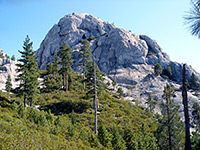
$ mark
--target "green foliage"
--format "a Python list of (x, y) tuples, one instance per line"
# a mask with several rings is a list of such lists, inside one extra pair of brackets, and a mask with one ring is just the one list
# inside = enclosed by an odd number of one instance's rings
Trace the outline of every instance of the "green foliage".
[(199, 84), (197, 78), (193, 72), (190, 78), (189, 85), (189, 87), (190, 89), (197, 90), (199, 89)]
[(94, 40), (96, 38), (94, 36), (90, 36), (88, 39), (88, 41)]
[(68, 91), (69, 86), (68, 81), (69, 83), (69, 77), (68, 79), (69, 74), (72, 70), (71, 66), (73, 65), (73, 61), (71, 57), (71, 53), (72, 51), (70, 47), (68, 47), (68, 46), (65, 42), (64, 40), (60, 48), (59, 47), (59, 51), (58, 56), (59, 56), (61, 60), (60, 61), (61, 67), (62, 65), (61, 72), (63, 75), (64, 83), (63, 81), (63, 86), (64, 86), (66, 91)]
[(173, 76), (172, 71), (170, 66), (168, 66), (168, 69), (163, 69), (162, 76), (165, 78), (173, 80)]
[(193, 123), (197, 131), (200, 131), (200, 106), (198, 102), (195, 102), (192, 107), (192, 117)]
[(57, 55), (55, 55), (54, 59), (53, 64), (47, 64), (46, 71), (44, 78), (44, 84), (45, 88), (44, 86), (43, 91), (47, 92), (51, 92), (56, 90), (61, 89), (61, 88), (63, 84), (63, 80), (62, 75), (59, 75), (59, 71), (60, 69), (58, 59), (59, 59)]
[(198, 131), (196, 131), (192, 133), (191, 140), (191, 149), (194, 150), (199, 150), (200, 148), (200, 135)]
[(10, 93), (12, 88), (11, 77), (9, 74), (7, 78), (5, 85), (6, 83), (5, 88), (8, 93)]
[(92, 61), (91, 57), (92, 55), (90, 47), (90, 43), (86, 40), (84, 40), (83, 42), (82, 40), (82, 45), (80, 51), (79, 57), (83, 59), (80, 61), (80, 66), (82, 67), (83, 71), (83, 90), (85, 90), (85, 82), (86, 76), (85, 78), (86, 74), (86, 67), (91, 65)]
[(152, 112), (154, 111), (155, 107), (155, 105), (158, 103), (156, 101), (152, 99), (152, 96), (150, 92), (149, 95), (148, 99), (146, 103), (148, 106), (149, 111)]
[(111, 147), (111, 144), (112, 136), (107, 130), (103, 124), (100, 124), (98, 131), (98, 138), (101, 144), (105, 147)]
[(0, 54), (0, 58), (4, 58), (4, 56)]
[(126, 145), (124, 144), (126, 144), (122, 136), (119, 131), (119, 129), (115, 126), (113, 129), (112, 133), (113, 137), (111, 142), (114, 149), (117, 150), (125, 150), (126, 149)]
[(152, 51), (148, 51), (147, 57), (149, 55), (154, 55), (156, 54)]
[(39, 78), (39, 74), (37, 62), (35, 53), (32, 49), (32, 44), (34, 43), (30, 42), (30, 40), (28, 36), (27, 36), (24, 42), (24, 46), (23, 47), (24, 51), (18, 51), (22, 54), (21, 55), (22, 58), (17, 61), (22, 62), (16, 65), (18, 66), (17, 72), (20, 73), (18, 76), (17, 80), (19, 80), (21, 81), (19, 87), (19, 95), (23, 95), (24, 97), (24, 103), (26, 103), (26, 97), (29, 101), (31, 106), (35, 97), (38, 95), (39, 91), (39, 84), (37, 79)]
[(14, 55), (12, 55), (11, 60), (15, 61), (16, 60)]
[(130, 86), (128, 86), (127, 89), (132, 90), (136, 88), (136, 86), (134, 85)]
[(6, 53), (5, 56), (7, 59), (11, 59), (10, 58)]
[(117, 93), (119, 94), (120, 98), (124, 93), (121, 87), (119, 89), (118, 87)]
[(151, 132), (147, 131), (147, 129), (143, 123), (140, 131), (135, 133), (135, 131), (134, 133), (131, 126), (133, 126), (129, 123), (130, 124), (126, 124), (124, 131), (124, 138), (126, 142), (127, 149), (130, 150), (138, 150), (136, 149), (142, 150), (144, 149), (155, 150), (159, 149), (157, 144), (157, 140), (153, 134)]
[(96, 85), (98, 96), (101, 92), (101, 91), (105, 89), (106, 88), (106, 84), (104, 82), (105, 78), (103, 77), (105, 77), (105, 73), (101, 72), (98, 67), (93, 61), (91, 64), (92, 65), (87, 65), (86, 68), (87, 69), (85, 83), (86, 81), (86, 86), (88, 91), (87, 92), (88, 96), (93, 97), (94, 93), (94, 66), (95, 64), (96, 76)]
[(116, 84), (117, 86), (117, 81), (114, 79), (113, 78), (112, 83), (112, 84), (115, 89)]
[(184, 146), (184, 126), (179, 115), (178, 114), (179, 106), (174, 105), (172, 100), (171, 97), (174, 96), (174, 86), (171, 84), (166, 84), (166, 85), (164, 88), (163, 99), (163, 103), (161, 104), (162, 108), (161, 112), (162, 116), (158, 118), (158, 121), (159, 125), (156, 134), (158, 140), (158, 144), (161, 149), (170, 149), (170, 146), (172, 149), (176, 149), (183, 148)]
[[(59, 90), (48, 93), (41, 93), (37, 99), (36, 103), (40, 106), (40, 110), (33, 107), (28, 107), (24, 109), (23, 104), (19, 103), (23, 101), (14, 95), (8, 98), (5, 93), (0, 93), (0, 127), (1, 125), (0, 134), (0, 145), (3, 145), (3, 149), (10, 149), (10, 145), (16, 149), (27, 149), (27, 145), (31, 149), (125, 149), (131, 144), (124, 138), (126, 134), (125, 127), (126, 122), (131, 122), (130, 132), (136, 137), (134, 140), (138, 145), (146, 145), (141, 143), (142, 138), (139, 138), (142, 123), (145, 123), (147, 132), (146, 136), (151, 135), (156, 131), (157, 126), (151, 117), (149, 117), (147, 112), (127, 101), (117, 99), (114, 93), (109, 92), (102, 88), (102, 90), (98, 97), (99, 102), (98, 115), (98, 134), (96, 135), (93, 130), (94, 126), (93, 98), (86, 98), (87, 90), (84, 92), (80, 90), (80, 86), (82, 77), (79, 73), (71, 73), (70, 85), (71, 89), (70, 92), (66, 92)], [(147, 141), (150, 138), (143, 138)], [(151, 139), (154, 139), (152, 135)]]
[(154, 72), (156, 75), (160, 75), (161, 74), (163, 69), (159, 63), (157, 63), (154, 67)]

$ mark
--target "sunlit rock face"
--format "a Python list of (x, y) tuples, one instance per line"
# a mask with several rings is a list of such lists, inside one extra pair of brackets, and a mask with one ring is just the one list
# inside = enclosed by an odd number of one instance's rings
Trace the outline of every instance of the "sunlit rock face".
[(17, 74), (16, 70), (17, 68), (16, 64), (19, 62), (15, 61), (14, 61), (9, 58), (7, 58), (5, 53), (4, 53), (2, 49), (0, 49), (0, 80), (1, 78), (0, 83), (0, 90), (6, 91), (5, 90), (5, 84), (9, 74), (11, 76), (12, 88), (14, 88), (18, 86), (19, 84), (19, 82), (16, 82), (15, 79), (16, 79), (18, 74)]
[[(73, 51), (72, 53), (74, 61), (73, 69), (76, 71), (80, 71), (78, 65), (80, 60), (78, 57), (80, 47), (83, 40), (87, 39), (90, 43), (94, 61), (98, 65), (99, 69), (107, 74), (109, 78), (114, 78), (127, 94), (125, 96), (126, 99), (137, 99), (142, 101), (142, 105), (145, 106), (145, 103), (148, 97), (148, 93), (152, 93), (154, 99), (160, 102), (162, 101), (162, 95), (165, 84), (168, 82), (172, 83), (176, 88), (176, 95), (174, 98), (175, 104), (182, 104), (182, 100), (180, 88), (180, 84), (182, 79), (182, 64), (171, 61), (169, 57), (156, 42), (146, 35), (137, 35), (132, 32), (117, 27), (113, 24), (111, 24), (89, 14), (71, 14), (65, 16), (56, 24), (52, 27), (41, 44), (37, 52), (38, 60), (38, 64), (41, 69), (46, 69), (47, 64), (52, 62), (54, 57), (62, 43), (64, 41), (71, 47)], [(154, 64), (160, 63), (161, 66), (166, 69), (170, 66), (172, 71), (173, 77), (176, 82), (154, 75)], [(193, 71), (196, 75), (199, 80), (200, 79), (200, 75), (190, 66), (186, 65), (188, 79), (191, 75)], [(191, 99), (190, 104), (200, 99), (191, 92), (189, 95)], [(127, 89), (127, 87), (134, 85), (136, 89)], [(182, 107), (180, 111), (182, 113)], [(159, 106), (157, 108), (159, 111)]]

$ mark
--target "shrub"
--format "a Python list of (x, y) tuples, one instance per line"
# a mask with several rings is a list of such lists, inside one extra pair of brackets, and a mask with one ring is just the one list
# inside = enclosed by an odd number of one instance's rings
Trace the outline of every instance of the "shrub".
[(160, 75), (161, 74), (163, 69), (159, 63), (157, 63), (154, 67), (154, 72), (156, 75)]

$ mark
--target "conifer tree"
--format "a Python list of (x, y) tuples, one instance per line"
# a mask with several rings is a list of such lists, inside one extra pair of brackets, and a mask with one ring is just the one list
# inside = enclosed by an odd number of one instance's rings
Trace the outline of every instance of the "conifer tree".
[(104, 89), (105, 89), (106, 86), (104, 82), (105, 78), (104, 80), (105, 75), (104, 73), (100, 71), (98, 67), (94, 62), (95, 61), (91, 61), (90, 65), (87, 65), (86, 67), (87, 71), (85, 75), (85, 83), (87, 88), (89, 89), (87, 94), (93, 95), (94, 83), (94, 70), (96, 74), (96, 84), (97, 92), (99, 93)]
[(14, 55), (12, 55), (11, 60), (15, 61), (16, 60)]
[(111, 142), (115, 150), (125, 150), (126, 148), (125, 142), (122, 136), (119, 132), (118, 128), (115, 126), (113, 129), (113, 134), (112, 132), (113, 137)]
[(61, 66), (62, 66), (61, 71), (63, 75), (63, 86), (64, 86), (66, 91), (68, 91), (68, 90), (69, 84), (68, 86), (69, 80), (69, 74), (72, 70), (71, 66), (73, 65), (73, 61), (71, 57), (71, 53), (72, 51), (70, 47), (68, 46), (67, 45), (64, 40), (63, 43), (61, 47), (59, 48), (59, 52), (58, 54), (60, 58), (60, 62)]
[(86, 66), (92, 63), (91, 58), (92, 55), (90, 47), (90, 43), (86, 40), (84, 40), (83, 42), (82, 40), (82, 45), (80, 51), (79, 57), (83, 58), (82, 59), (80, 63), (81, 67), (82, 65), (83, 73), (83, 90), (85, 90), (85, 86), (86, 74)]
[(33, 100), (35, 97), (39, 92), (39, 85), (38, 81), (39, 75), (37, 61), (36, 59), (37, 57), (34, 52), (32, 46), (33, 42), (30, 42), (30, 38), (27, 36), (24, 42), (23, 49), (25, 50), (21, 51), (18, 51), (22, 54), (21, 55), (22, 58), (17, 61), (22, 62), (16, 65), (18, 66), (17, 72), (19, 72), (19, 74), (17, 80), (21, 81), (20, 82), (19, 89), (19, 95), (25, 96), (24, 97), (24, 106), (25, 108), (28, 99), (31, 107), (32, 105)]
[(8, 75), (7, 80), (5, 84), (7, 85), (5, 85), (5, 89), (9, 94), (12, 88), (11, 77), (12, 76)]
[(180, 117), (178, 114), (179, 106), (174, 105), (172, 100), (171, 97), (174, 96), (174, 86), (171, 84), (166, 84), (166, 86), (164, 88), (163, 99), (163, 103), (161, 104), (162, 108), (161, 112), (162, 116), (159, 120), (158, 118), (159, 126), (157, 132), (157, 137), (159, 146), (163, 149), (170, 149), (168, 150), (177, 149), (183, 147), (183, 143), (182, 143), (184, 135), (183, 128), (183, 124), (180, 119)]
[(101, 123), (99, 127), (98, 134), (98, 138), (101, 144), (105, 147), (111, 147), (111, 144), (112, 136), (105, 127), (102, 123)]
[(47, 71), (44, 81), (45, 88), (44, 88), (46, 92), (50, 92), (54, 90), (60, 89), (63, 83), (61, 82), (63, 82), (62, 75), (59, 74), (60, 67), (59, 66), (58, 57), (56, 54), (54, 58), (53, 64), (47, 64), (46, 71), (47, 69)]
[(58, 58), (57, 53), (54, 57), (53, 66), (52, 65), (53, 69), (52, 70), (53, 74), (58, 74), (60, 69), (59, 62), (59, 56)]
[(146, 103), (148, 106), (149, 111), (152, 112), (154, 111), (156, 103), (156, 101), (152, 99), (152, 96), (150, 92), (149, 95), (148, 99)]
[(198, 90), (199, 85), (198, 82), (197, 78), (194, 73), (192, 73), (189, 84), (191, 89), (196, 90)]

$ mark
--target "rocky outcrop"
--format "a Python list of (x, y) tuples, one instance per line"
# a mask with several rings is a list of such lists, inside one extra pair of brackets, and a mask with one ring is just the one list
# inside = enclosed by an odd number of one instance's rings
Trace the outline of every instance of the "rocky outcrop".
[[(85, 39), (89, 40), (90, 42), (94, 60), (100, 69), (100, 70), (104, 72), (111, 78), (116, 79), (118, 83), (124, 90), (127, 94), (126, 99), (141, 99), (144, 105), (147, 98), (145, 93), (152, 93), (157, 100), (161, 102), (161, 97), (166, 81), (174, 84), (177, 90), (176, 91), (175, 103), (180, 104), (182, 100), (180, 92), (180, 87), (182, 72), (182, 64), (171, 61), (169, 57), (155, 41), (145, 35), (137, 35), (130, 31), (118, 28), (114, 25), (88, 14), (71, 14), (65, 16), (56, 24), (50, 30), (41, 44), (37, 52), (38, 60), (38, 64), (41, 69), (45, 69), (47, 64), (53, 61), (53, 57), (57, 52), (63, 41), (65, 41), (73, 50), (73, 56), (74, 62), (73, 69), (76, 71), (80, 71), (78, 65), (80, 61), (78, 57), (81, 42)], [(173, 76), (176, 82), (161, 78), (154, 75), (153, 70), (155, 63), (160, 63), (162, 67), (166, 69), (170, 66), (172, 70)], [(193, 71), (200, 81), (200, 75), (192, 67), (187, 65), (187, 71), (188, 79)], [(193, 100), (191, 101), (199, 101), (198, 96), (191, 96)], [(134, 90), (127, 89), (128, 86), (132, 86), (136, 86)], [(193, 95), (191, 92), (189, 95)]]
[(12, 88), (17, 88), (15, 87), (19, 86), (19, 82), (16, 82), (15, 80), (17, 76), (17, 71), (16, 73), (17, 66), (15, 65), (19, 62), (15, 61), (11, 60), (11, 59), (6, 57), (6, 54), (2, 51), (4, 50), (0, 49), (0, 80), (1, 78), (0, 83), (0, 90), (6, 91), (5, 90), (5, 84), (7, 80), (8, 75), (10, 75), (11, 76)]

